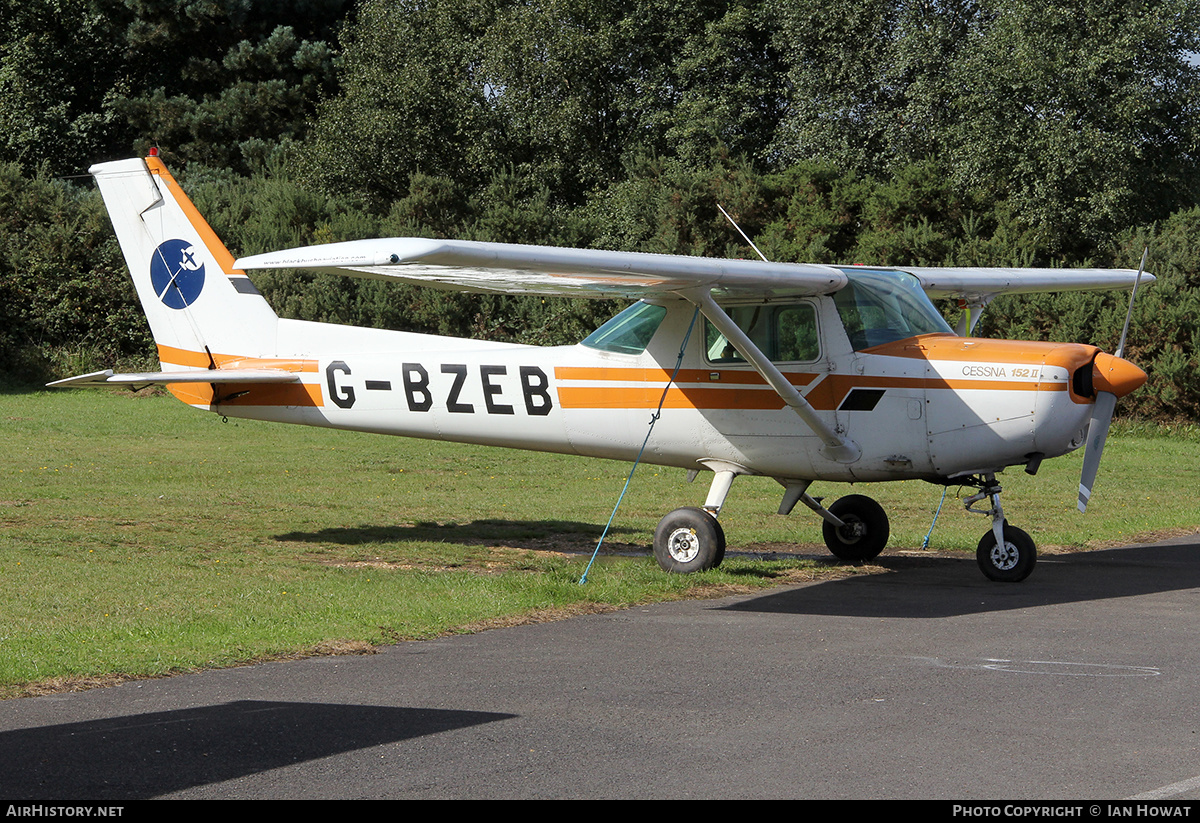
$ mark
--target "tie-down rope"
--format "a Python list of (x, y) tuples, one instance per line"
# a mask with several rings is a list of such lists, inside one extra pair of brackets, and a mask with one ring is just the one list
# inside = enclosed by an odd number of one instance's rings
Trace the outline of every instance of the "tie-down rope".
[(656, 410), (650, 419), (648, 431), (612, 512), (600, 537), (592, 556), (579, 581), (579, 586), (587, 583), (587, 576), (596, 558), (623, 499), (630, 485), (633, 476), (639, 464), (655, 424), (659, 418), (669, 390), (680, 370), (690, 336), (699, 313), (698, 305), (682, 341), (675, 366), (661, 396)]

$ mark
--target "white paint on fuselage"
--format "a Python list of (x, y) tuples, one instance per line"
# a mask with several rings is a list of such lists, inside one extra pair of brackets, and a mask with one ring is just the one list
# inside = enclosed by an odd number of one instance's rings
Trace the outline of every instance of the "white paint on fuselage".
[[(814, 362), (779, 366), (808, 398), (826, 398), (818, 414), (862, 447), (862, 457), (849, 465), (822, 457), (822, 444), (746, 364), (712, 363), (706, 359), (703, 318), (696, 318), (676, 382), (684, 396), (705, 398), (693, 404), (679, 402), (678, 388), (663, 409), (642, 458), (645, 462), (692, 469), (714, 460), (773, 477), (855, 481), (930, 479), (1025, 462), (1034, 451), (1053, 457), (1079, 445), (1077, 434), (1089, 417), (1090, 405), (1073, 400), (1064, 389), (1036, 391), (1038, 380), (1061, 383), (1071, 375), (1034, 369), (1031, 376), (1018, 379), (1001, 363), (965, 362), (853, 352), (830, 298), (815, 298), (821, 334), (821, 357)], [(643, 354), (616, 354), (581, 346), (533, 347), (392, 331), (281, 320), (276, 356), (315, 358), (318, 371), (303, 375), (303, 382), (319, 384), (321, 407), (220, 406), (212, 409), (229, 416), (299, 423), (386, 434), (627, 460), (636, 458), (693, 316), (691, 303), (665, 300), (668, 313)], [(846, 410), (841, 399), (857, 386), (877, 394), (870, 409)], [(1016, 379), (1032, 383), (1027, 391), (991, 390), (987, 382), (1011, 383)], [(934, 388), (967, 377), (975, 388)]]

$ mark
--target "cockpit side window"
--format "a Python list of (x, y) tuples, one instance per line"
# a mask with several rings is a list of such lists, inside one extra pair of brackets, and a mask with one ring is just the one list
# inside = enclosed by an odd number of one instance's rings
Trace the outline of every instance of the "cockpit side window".
[(776, 310), (776, 352), (774, 360), (782, 362), (804, 362), (816, 360), (819, 355), (815, 309), (811, 304), (800, 304), (795, 306), (781, 307)]
[[(725, 306), (724, 310), (736, 324), (772, 362), (809, 362), (819, 359), (820, 350), (815, 307), (810, 302), (792, 304)], [(745, 359), (714, 326), (706, 320), (706, 354), (711, 363), (746, 363)]]
[(639, 302), (622, 311), (598, 328), (582, 341), (582, 345), (603, 351), (625, 354), (639, 354), (644, 351), (666, 314), (666, 307), (643, 302)]

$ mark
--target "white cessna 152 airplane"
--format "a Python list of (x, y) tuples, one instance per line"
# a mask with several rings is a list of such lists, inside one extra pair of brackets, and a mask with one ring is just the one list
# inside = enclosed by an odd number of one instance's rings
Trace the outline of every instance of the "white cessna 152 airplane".
[[(775, 478), (783, 488), (780, 514), (801, 502), (823, 519), (824, 539), (833, 554), (846, 561), (866, 561), (880, 554), (889, 539), (888, 517), (875, 500), (851, 494), (825, 507), (807, 492), (813, 481), (865, 482), (914, 479), (978, 489), (965, 505), (992, 518), (976, 554), (985, 576), (997, 581), (1022, 581), (1033, 568), (1037, 552), (1030, 536), (1005, 521), (996, 474), (1012, 465), (1035, 473), (1041, 461), (1087, 445), (1079, 494), (1081, 511), (1090, 496), (1116, 399), (1141, 386), (1147, 376), (1133, 364), (1088, 345), (965, 338), (984, 305), (1000, 294), (1135, 287), (1141, 272), (1121, 270), (882, 268), (795, 264), (412, 238), (372, 239), (295, 249), (234, 260), (156, 156), (98, 164), (91, 169), (104, 198), (157, 345), (163, 371), (141, 374), (95, 373), (51, 383), (56, 386), (163, 384), (184, 403), (222, 415), (634, 461), (645, 438), (647, 415), (662, 403), (661, 417), (642, 457), (647, 462), (714, 474), (704, 505), (674, 510), (657, 525), (653, 553), (666, 571), (693, 572), (719, 565), (726, 540), (717, 518), (735, 476), (752, 473)], [(576, 345), (547, 348), (279, 319), (243, 270), (297, 268), (466, 290), (641, 299)], [(956, 335), (929, 299), (957, 296), (966, 312)]]

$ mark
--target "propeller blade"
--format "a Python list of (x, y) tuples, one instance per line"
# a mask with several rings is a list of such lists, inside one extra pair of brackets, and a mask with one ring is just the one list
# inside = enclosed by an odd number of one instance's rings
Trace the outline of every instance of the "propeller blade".
[(1081, 513), (1086, 512), (1110, 427), (1117, 399), (1141, 386), (1146, 380), (1145, 372), (1123, 359), (1126, 341), (1137, 291), (1146, 263), (1148, 252), (1148, 246), (1143, 252), (1129, 302), (1127, 313), (1117, 349), (1114, 355), (1099, 354), (1094, 362), (1093, 378), (1097, 390), (1089, 427), (1079, 489), (1078, 508)]
[(1092, 415), (1089, 425), (1085, 454), (1079, 489), (1078, 508), (1080, 512), (1085, 512), (1090, 498), (1114, 412), (1117, 395), (1111, 392), (1101, 391), (1096, 394)]

